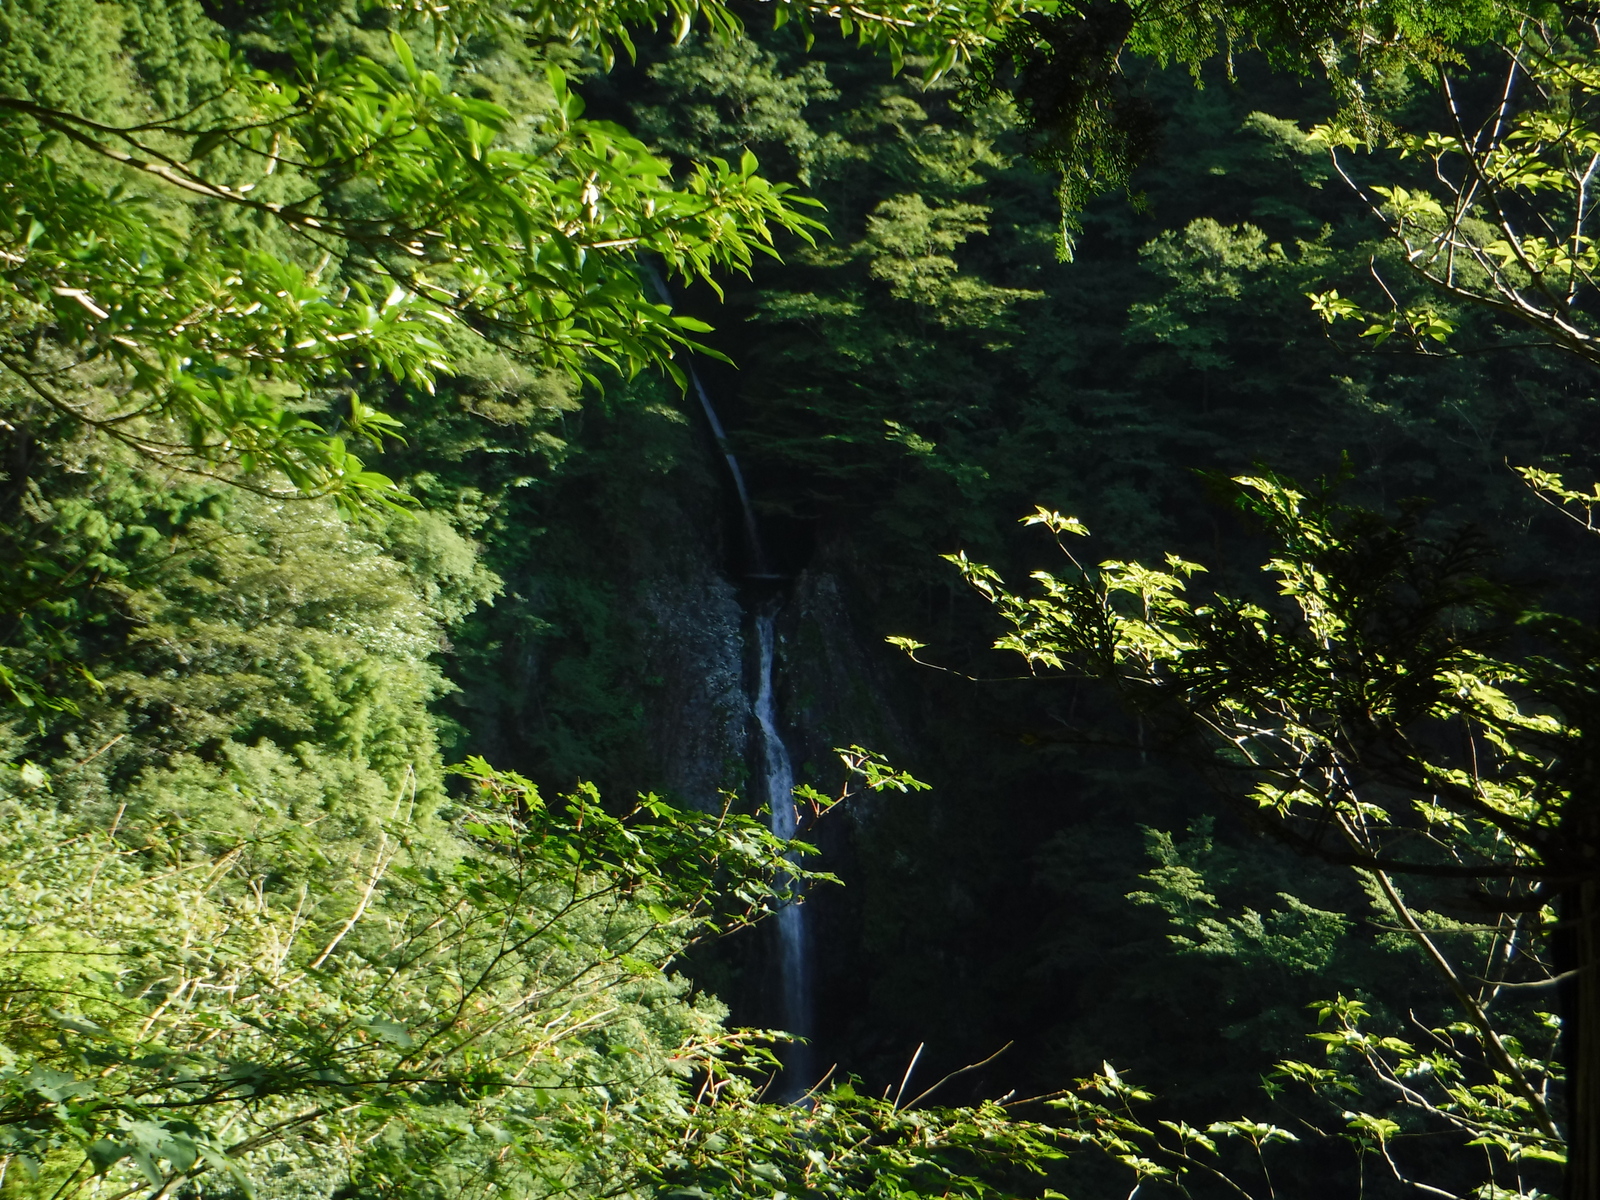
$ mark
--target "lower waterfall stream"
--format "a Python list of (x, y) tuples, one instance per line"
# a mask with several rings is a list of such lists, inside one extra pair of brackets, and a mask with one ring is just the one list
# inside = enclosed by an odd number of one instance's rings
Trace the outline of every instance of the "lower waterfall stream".
[[(760, 779), (773, 834), (784, 839), (793, 839), (797, 832), (797, 813), (793, 796), (795, 782), (791, 758), (777, 725), (775, 688), (777, 604), (768, 604), (756, 613), (754, 621), (758, 645), (758, 671), (754, 710), (760, 732), (762, 767)], [(780, 908), (773, 918), (777, 928), (779, 1005), (782, 1028), (800, 1037), (810, 1037), (813, 1025), (809, 933), (804, 905), (795, 901)], [(802, 1094), (812, 1081), (810, 1045), (796, 1041), (785, 1054), (785, 1079), (781, 1094), (787, 1100)]]

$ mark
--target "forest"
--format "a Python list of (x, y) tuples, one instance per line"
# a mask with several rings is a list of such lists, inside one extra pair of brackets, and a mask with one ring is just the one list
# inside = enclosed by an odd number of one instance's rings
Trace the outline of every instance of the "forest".
[(1600, 1200), (1600, 751), (1600, 387), (1600, 13), (1587, 3), (1435, 0), (0, 0), (0, 1199), (144, 1200), (1153, 1200)]

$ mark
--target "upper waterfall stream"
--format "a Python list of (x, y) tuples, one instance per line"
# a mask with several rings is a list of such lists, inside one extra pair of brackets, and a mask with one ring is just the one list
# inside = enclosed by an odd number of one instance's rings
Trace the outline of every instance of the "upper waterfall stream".
[[(690, 385), (698, 400), (717, 448), (728, 472), (739, 506), (745, 539), (751, 560), (750, 573), (759, 577), (768, 575), (769, 566), (743, 471), (732, 449), (718, 414), (692, 360), (686, 357), (684, 363)], [(662, 301), (670, 307), (674, 301), (665, 279), (653, 264), (645, 263), (644, 267)]]

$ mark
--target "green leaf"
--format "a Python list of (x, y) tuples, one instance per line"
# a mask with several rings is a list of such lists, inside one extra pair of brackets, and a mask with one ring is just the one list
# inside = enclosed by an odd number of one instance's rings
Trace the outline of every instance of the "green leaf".
[(411, 1049), (415, 1044), (413, 1037), (404, 1025), (394, 1021), (378, 1019), (367, 1019), (362, 1022), (362, 1026), (381, 1040), (403, 1049)]

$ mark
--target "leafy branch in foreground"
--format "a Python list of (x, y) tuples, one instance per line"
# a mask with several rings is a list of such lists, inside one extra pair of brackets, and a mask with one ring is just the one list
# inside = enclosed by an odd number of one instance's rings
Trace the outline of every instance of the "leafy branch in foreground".
[[(698, 24), (716, 37), (736, 35), (745, 27), (740, 11), (723, 0), (625, 0), (621, 3), (571, 5), (552, 0), (503, 4), (482, 0), (465, 0), (445, 6), (417, 0), (373, 0), (372, 7), (386, 9), (408, 24), (425, 25), (446, 36), (459, 39), (487, 25), (505, 25), (537, 40), (581, 42), (596, 46), (608, 71), (619, 49), (633, 58), (635, 33), (663, 25), (682, 43)], [(1014, 20), (1049, 7), (1034, 0), (859, 0), (843, 3), (830, 0), (774, 0), (768, 7), (775, 27), (797, 26), (810, 46), (820, 27), (834, 26), (843, 37), (888, 55), (897, 74), (910, 52), (928, 56), (927, 77), (936, 78), (956, 64), (969, 61)]]
[[(239, 1184), (277, 1162), (313, 1166), (326, 1144), (354, 1178), (405, 1163), (414, 1195), (456, 1174), (537, 1194), (586, 1181), (604, 1191), (612, 1169), (631, 1179), (627, 1140), (604, 1153), (565, 1127), (615, 1099), (668, 1099), (679, 1076), (754, 1037), (721, 1029), (715, 1009), (682, 999), (683, 985), (662, 972), (688, 939), (752, 919), (779, 898), (772, 885), (795, 874), (791, 850), (750, 817), (682, 812), (649, 797), (624, 818), (607, 815), (590, 788), (548, 805), (518, 779), (473, 762), (465, 768), (480, 794), (458, 823), (464, 841), (454, 862), (412, 857), (403, 791), (351, 890), (274, 895), (270, 879), (234, 879), (245, 845), (186, 860), (158, 841), (132, 846), (51, 810), (38, 775), (12, 779), (0, 863), (5, 932), (1, 955), (0, 1148), (16, 1185), (34, 1177), (41, 1194), (73, 1195), (101, 1180), (170, 1189), (207, 1172), (224, 1172)], [(356, 1147), (380, 1135), (382, 1153), (363, 1156)]]
[[(919, 1116), (839, 1090), (812, 1109), (762, 1104), (762, 1078), (777, 1066), (769, 1044), (785, 1035), (725, 1028), (716, 1002), (691, 996), (669, 965), (692, 942), (749, 924), (827, 876), (796, 865), (811, 846), (774, 837), (757, 817), (681, 810), (652, 795), (616, 815), (588, 785), (549, 801), (525, 778), (472, 758), (456, 769), (470, 793), (454, 812), (455, 843), (414, 840), (415, 777), (408, 775), (345, 885), (284, 888), (272, 877), (273, 845), (237, 840), (207, 852), (156, 832), (132, 837), (82, 824), (51, 801), (49, 776), (30, 764), (0, 772), (0, 1162), (7, 1194), (44, 1198), (209, 1186), (249, 1193), (285, 1176), (394, 1196), (644, 1195), (683, 1178), (775, 1180), (794, 1195), (818, 1170), (807, 1145), (860, 1187), (869, 1169), (890, 1185), (954, 1154), (1001, 1169), (1004, 1148), (1049, 1138), (1047, 1131), (1009, 1130), (1000, 1111)], [(853, 777), (866, 787), (909, 786), (877, 756), (853, 747)]]
[[(1557, 348), (1592, 363), (1600, 362), (1600, 340), (1589, 311), (1596, 286), (1595, 175), (1599, 159), (1600, 41), (1586, 20), (1526, 20), (1504, 46), (1501, 74), (1486, 103), (1472, 106), (1477, 81), (1445, 61), (1433, 68), (1443, 105), (1443, 128), (1418, 132), (1335, 122), (1312, 129), (1311, 142), (1327, 150), (1337, 171), (1383, 226), (1406, 269), (1444, 302), (1485, 308), (1537, 335), (1537, 344)], [(1311, 296), (1318, 312), (1330, 323), (1353, 319), (1367, 323), (1363, 335), (1380, 343), (1395, 334), (1434, 354), (1455, 330), (1455, 319), (1435, 301), (1406, 302), (1374, 263), (1373, 274), (1386, 296), (1375, 309), (1332, 290)], [(1373, 182), (1352, 157), (1357, 150), (1386, 158), (1389, 178)]]
[[(380, 443), (399, 423), (353, 399), (339, 433), (297, 413), (294, 396), (323, 396), (379, 376), (427, 387), (483, 339), (584, 379), (601, 363), (626, 372), (663, 365), (704, 326), (647, 300), (633, 261), (654, 253), (687, 279), (747, 268), (781, 227), (807, 238), (817, 222), (801, 214), (787, 188), (758, 176), (755, 161), (696, 163), (676, 182), (668, 165), (615, 125), (586, 120), (561, 71), (549, 68), (546, 108), (526, 115), (451, 91), (394, 32), (391, 63), (319, 47), (307, 28), (290, 24), (280, 48), (294, 66), (264, 71), (218, 43), (220, 78), (213, 95), (186, 112), (123, 124), (22, 98), (0, 97), (0, 310), (5, 316), (0, 362), (31, 398), (169, 465), (270, 489), (279, 475), (299, 494), (389, 495), (392, 487), (347, 450), (348, 437)], [(249, 249), (221, 230), (196, 229), (181, 196), (261, 224), (287, 240), (288, 253)]]
[[(1410, 520), (1395, 523), (1268, 476), (1235, 479), (1237, 502), (1263, 525), (1277, 547), (1264, 566), (1276, 596), (1194, 595), (1200, 565), (1171, 556), (1159, 566), (1112, 560), (1085, 567), (1066, 544), (1089, 531), (1076, 519), (1041, 510), (1026, 520), (1054, 531), (1071, 566), (1066, 573), (1036, 572), (1037, 593), (1012, 593), (993, 570), (958, 555), (951, 560), (1011, 627), (995, 647), (1022, 654), (1036, 670), (1072, 671), (1104, 682), (1199, 766), (1247, 819), (1302, 851), (1353, 868), (1396, 927), (1436, 969), (1459, 1015), (1451, 1029), (1427, 1030), (1426, 1049), (1360, 1040), (1351, 1010), (1342, 1008), (1343, 1046), (1365, 1056), (1371, 1078), (1404, 1105), (1482, 1144), (1500, 1146), (1513, 1166), (1594, 1144), (1593, 1056), (1600, 1051), (1600, 1006), (1593, 986), (1597, 840), (1587, 744), (1596, 710), (1594, 631), (1531, 606), (1485, 577), (1485, 552), (1470, 534), (1431, 540)], [(1561, 1072), (1521, 1049), (1519, 1034), (1549, 1025), (1499, 1012), (1521, 991), (1560, 984), (1549, 941), (1557, 907), (1578, 928), (1562, 1056), (1573, 1087), (1553, 1087)], [(1482, 947), (1488, 967), (1469, 971), (1444, 943), (1451, 923), (1419, 910), (1402, 894), (1401, 875), (1437, 892), (1445, 905), (1496, 918)], [(1507, 655), (1511, 632), (1540, 642), (1540, 651)], [(1582, 1180), (1585, 1150), (1572, 1163), (1571, 1178)], [(1320, 1086), (1330, 1078), (1305, 1069), (1299, 1077)]]

